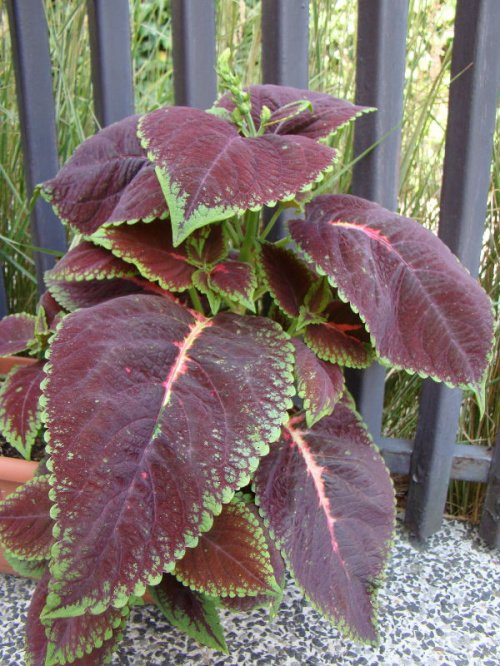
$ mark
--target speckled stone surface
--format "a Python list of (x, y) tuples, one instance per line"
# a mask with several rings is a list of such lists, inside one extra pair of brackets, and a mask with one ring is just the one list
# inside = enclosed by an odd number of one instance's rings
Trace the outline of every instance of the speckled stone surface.
[[(267, 611), (262, 610), (249, 614), (221, 614), (230, 653), (228, 657), (201, 647), (170, 626), (151, 605), (133, 609), (128, 628), (121, 646), (111, 663), (116, 666), (164, 666), (187, 664), (214, 666), (250, 665), (255, 666), (318, 666), (327, 664), (361, 666), (420, 664), (428, 666), (500, 666), (500, 551), (486, 546), (478, 537), (474, 526), (456, 521), (447, 521), (440, 532), (421, 544), (415, 541), (399, 522), (393, 555), (388, 568), (386, 583), (379, 596), (380, 645), (376, 648), (361, 646), (340, 637), (337, 631), (313, 610), (294, 586), (289, 582), (280, 611), (272, 624), (266, 623)], [(0, 666), (23, 666), (23, 626), (34, 583), (11, 576), (0, 576)]]

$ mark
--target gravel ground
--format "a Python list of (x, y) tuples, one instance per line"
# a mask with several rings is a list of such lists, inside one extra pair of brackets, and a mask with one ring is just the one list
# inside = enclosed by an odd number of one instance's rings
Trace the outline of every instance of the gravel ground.
[[(214, 666), (250, 665), (255, 666), (318, 666), (329, 664), (340, 666), (395, 666), (418, 664), (429, 666), (499, 666), (500, 659), (500, 551), (486, 546), (478, 537), (476, 527), (459, 521), (446, 521), (441, 531), (422, 544), (411, 538), (400, 522), (385, 585), (379, 596), (380, 645), (376, 648), (361, 646), (340, 637), (337, 631), (314, 611), (292, 584), (288, 585), (280, 611), (272, 624), (266, 623), (267, 612), (263, 610), (248, 614), (222, 614), (230, 656), (226, 656), (199, 646), (169, 625), (152, 606), (137, 607), (132, 611), (129, 625), (121, 646), (111, 663), (116, 666), (164, 666), (187, 664)], [(1, 666), (25, 666), (22, 651), (23, 625), (34, 583), (11, 576), (0, 575), (0, 621)]]

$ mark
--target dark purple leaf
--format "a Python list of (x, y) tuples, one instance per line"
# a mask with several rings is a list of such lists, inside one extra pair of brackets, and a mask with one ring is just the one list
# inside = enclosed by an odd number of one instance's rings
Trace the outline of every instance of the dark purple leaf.
[(191, 588), (214, 597), (227, 596), (249, 596), (266, 593), (274, 595), (280, 591), (275, 580), (264, 532), (258, 519), (244, 501), (237, 496), (224, 506), (220, 515), (216, 516), (210, 531), (202, 535), (197, 546), (187, 550), (184, 556), (176, 565), (175, 574), (178, 579)]
[[(262, 107), (266, 106), (272, 113), (264, 132), (285, 135), (293, 134), (305, 136), (317, 140), (328, 136), (334, 133), (341, 127), (358, 116), (371, 109), (366, 107), (356, 106), (345, 100), (335, 98), (325, 93), (282, 86), (268, 84), (249, 86), (252, 107), (251, 114), (256, 127), (260, 127)], [(236, 107), (228, 92), (216, 105), (232, 112)], [(293, 105), (304, 100), (310, 102), (313, 108), (304, 110), (297, 114), (298, 106)]]
[(257, 286), (257, 281), (254, 273), (250, 265), (233, 259), (228, 259), (217, 264), (208, 274), (208, 284), (215, 292), (231, 301), (242, 304), (254, 311), (253, 295), (254, 291)]
[(62, 220), (86, 235), (90, 235), (103, 225), (154, 219), (167, 215), (166, 204), (156, 176), (154, 167), (147, 158), (137, 137), (138, 116), (131, 116), (105, 128), (84, 142), (54, 178), (41, 185), (42, 196), (51, 203)]
[(72, 281), (82, 281), (130, 277), (138, 274), (137, 269), (113, 255), (113, 253), (88, 241), (83, 241), (72, 249), (50, 270), (45, 273), (45, 281), (52, 283), (59, 280)]
[[(221, 261), (228, 255), (228, 248), (227, 239), (224, 232), (222, 224), (213, 224), (208, 227), (203, 227), (195, 231), (186, 242), (187, 249), (190, 260), (197, 265), (205, 267), (212, 266)], [(201, 244), (201, 253), (197, 248)]]
[(307, 425), (309, 428), (324, 416), (331, 414), (335, 405), (342, 396), (344, 389), (344, 378), (341, 368), (337, 365), (319, 359), (301, 340), (294, 338), (292, 341), (295, 347), (296, 358), (295, 367), (295, 373), (297, 384), (297, 393), (303, 399)]
[(272, 296), (279, 307), (288, 315), (295, 318), (299, 316), (300, 309), (304, 302), (305, 297), (314, 281), (314, 275), (303, 261), (291, 250), (278, 247), (270, 243), (263, 243), (260, 248), (259, 257), (259, 263)]
[(156, 604), (171, 624), (180, 629), (203, 645), (213, 649), (228, 653), (222, 629), (215, 604), (204, 595), (190, 589), (177, 580), (173, 575), (165, 574), (158, 586), (148, 588)]
[(81, 308), (89, 308), (102, 302), (126, 295), (135, 294), (144, 292), (144, 287), (138, 280), (117, 278), (85, 281), (53, 280), (46, 278), (47, 287), (57, 302), (68, 311), (72, 312)]
[(134, 264), (143, 276), (152, 281), (157, 281), (165, 290), (182, 291), (192, 286), (192, 275), (195, 268), (189, 264), (187, 251), (184, 246), (173, 248), (170, 220), (162, 220), (158, 219), (146, 224), (139, 222), (131, 226), (125, 225), (114, 227), (102, 228), (93, 235), (92, 240), (110, 250), (117, 256), (127, 262)]
[(417, 222), (390, 212), (373, 203), (349, 195), (329, 195), (316, 198), (306, 209), (307, 221), (295, 220), (289, 224), (292, 237), (307, 255), (338, 289), (341, 296), (349, 301), (366, 323), (375, 346), (381, 358), (393, 365), (464, 388), (471, 387), (480, 394), (492, 338), (493, 320), (489, 298), (441, 241)]
[(308, 430), (302, 417), (294, 417), (284, 429), (281, 439), (271, 447), (270, 453), (261, 462), (254, 479), (256, 498), (265, 519), (297, 582), (311, 602), (346, 634), (363, 641), (375, 641), (377, 636), (374, 614), (374, 594), (382, 579), (394, 528), (394, 495), (389, 474), (381, 456), (373, 444), (364, 426), (351, 408), (346, 398), (336, 405), (332, 415), (325, 417)]
[(7, 441), (23, 455), (26, 459), (30, 459), (31, 449), (41, 425), (41, 409), (40, 402), (41, 390), (40, 385), (44, 375), (43, 370), (45, 361), (39, 361), (30, 365), (13, 368), (0, 387), (0, 431)]
[[(267, 594), (258, 594), (254, 596), (236, 597), (223, 596), (218, 599), (219, 603), (224, 607), (234, 612), (242, 612), (251, 611), (257, 608), (264, 607), (270, 607), (270, 615), (271, 619), (275, 616), (282, 598), (282, 593), (276, 597), (272, 597)], [(252, 498), (247, 495), (241, 495), (247, 504), (247, 509), (251, 511), (263, 531), (270, 557), (270, 561), (272, 568), (275, 581), (278, 583), (279, 588), (283, 589), (285, 585), (285, 567), (283, 559), (272, 538)]]
[(119, 640), (121, 639), (128, 614), (128, 608), (108, 608), (103, 614), (97, 615), (88, 614), (78, 617), (61, 618), (42, 623), (40, 616), (47, 600), (50, 578), (50, 573), (47, 569), (36, 589), (28, 613), (26, 625), (26, 666), (55, 666), (70, 663), (74, 666), (102, 666), (109, 662)]
[(141, 117), (139, 132), (149, 158), (157, 167), (158, 176), (167, 201), (172, 221), (174, 244), (178, 245), (196, 229), (217, 220), (221, 220), (248, 209), (255, 209), (294, 197), (296, 192), (310, 186), (325, 171), (332, 167), (335, 151), (304, 136), (284, 136), (272, 134), (256, 137), (241, 137), (236, 124), (200, 110), (183, 107), (161, 108)]
[(0, 539), (4, 548), (19, 558), (29, 560), (44, 560), (50, 557), (50, 550), (53, 542), (52, 531), (54, 522), (50, 516), (50, 511), (52, 504), (49, 498), (50, 483), (48, 474), (35, 477), (16, 490), (0, 504)]
[(315, 281), (310, 288), (304, 299), (304, 309), (310, 317), (314, 318), (322, 315), (327, 306), (332, 300), (332, 296), (331, 289), (326, 278), (322, 278)]
[(212, 517), (249, 478), (271, 442), (279, 435), (279, 426), (291, 404), (293, 349), (277, 325), (263, 318), (221, 314), (210, 320), (194, 314), (170, 299), (143, 295), (119, 298), (67, 316), (52, 343), (48, 378), (44, 389), (54, 482), (53, 493), (58, 512), (52, 570), (55, 578), (48, 604), (48, 616), (98, 611), (110, 604), (119, 605), (132, 594), (141, 595), (146, 584), (154, 585), (212, 524)]
[(0, 322), (0, 356), (6, 356), (13, 355), (28, 349), (34, 337), (35, 331), (35, 316), (23, 313), (5, 316)]
[(328, 304), (323, 313), (326, 321), (322, 323), (308, 325), (304, 333), (304, 341), (319, 357), (332, 363), (338, 363), (348, 367), (361, 368), (369, 366), (372, 362), (374, 357), (374, 351), (370, 344), (370, 338), (362, 321), (356, 313), (352, 311), (348, 304), (336, 300)]

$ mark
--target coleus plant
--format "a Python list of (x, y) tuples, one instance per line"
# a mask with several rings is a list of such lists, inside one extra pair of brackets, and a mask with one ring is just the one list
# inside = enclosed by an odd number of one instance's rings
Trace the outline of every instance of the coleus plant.
[[(172, 106), (120, 121), (84, 142), (55, 178), (41, 185), (39, 190), (78, 237), (71, 250), (46, 275), (47, 290), (35, 315), (11, 315), (0, 322), (0, 355), (27, 351), (39, 359), (35, 365), (12, 371), (0, 393), (0, 424), (7, 439), (26, 455), (41, 427), (45, 433), (47, 458), (36, 476), (1, 504), (0, 535), (8, 559), (23, 572), (40, 578), (27, 619), (27, 664), (106, 664), (120, 639), (130, 607), (147, 591), (169, 620), (206, 645), (226, 652), (217, 608), (241, 611), (267, 606), (276, 614), (285, 582), (285, 565), (310, 602), (346, 634), (366, 643), (377, 641), (376, 600), (393, 538), (394, 496), (389, 474), (345, 386), (342, 367), (363, 368), (376, 361), (483, 394), (493, 323), (489, 299), (444, 244), (420, 224), (353, 195), (314, 195), (315, 186), (333, 167), (336, 154), (329, 137), (367, 109), (322, 93), (264, 84), (242, 88), (223, 63), (219, 70), (227, 92), (210, 111)], [(285, 207), (295, 210), (285, 238), (269, 242), (269, 232)]]

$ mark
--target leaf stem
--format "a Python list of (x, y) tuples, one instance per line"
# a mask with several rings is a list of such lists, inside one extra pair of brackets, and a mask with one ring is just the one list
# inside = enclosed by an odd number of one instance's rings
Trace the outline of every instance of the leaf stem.
[(246, 220), (246, 231), (244, 240), (239, 255), (239, 261), (249, 263), (251, 255), (251, 250), (256, 237), (260, 215), (260, 211), (249, 211)]
[(263, 240), (268, 236), (274, 225), (278, 219), (279, 215), (284, 211), (285, 207), (281, 204), (279, 204), (275, 212), (272, 216), (269, 222), (259, 237)]
[(190, 298), (194, 308), (199, 313), (205, 315), (204, 310), (202, 305), (201, 300), (197, 291), (194, 287), (190, 287), (188, 291), (189, 291)]

